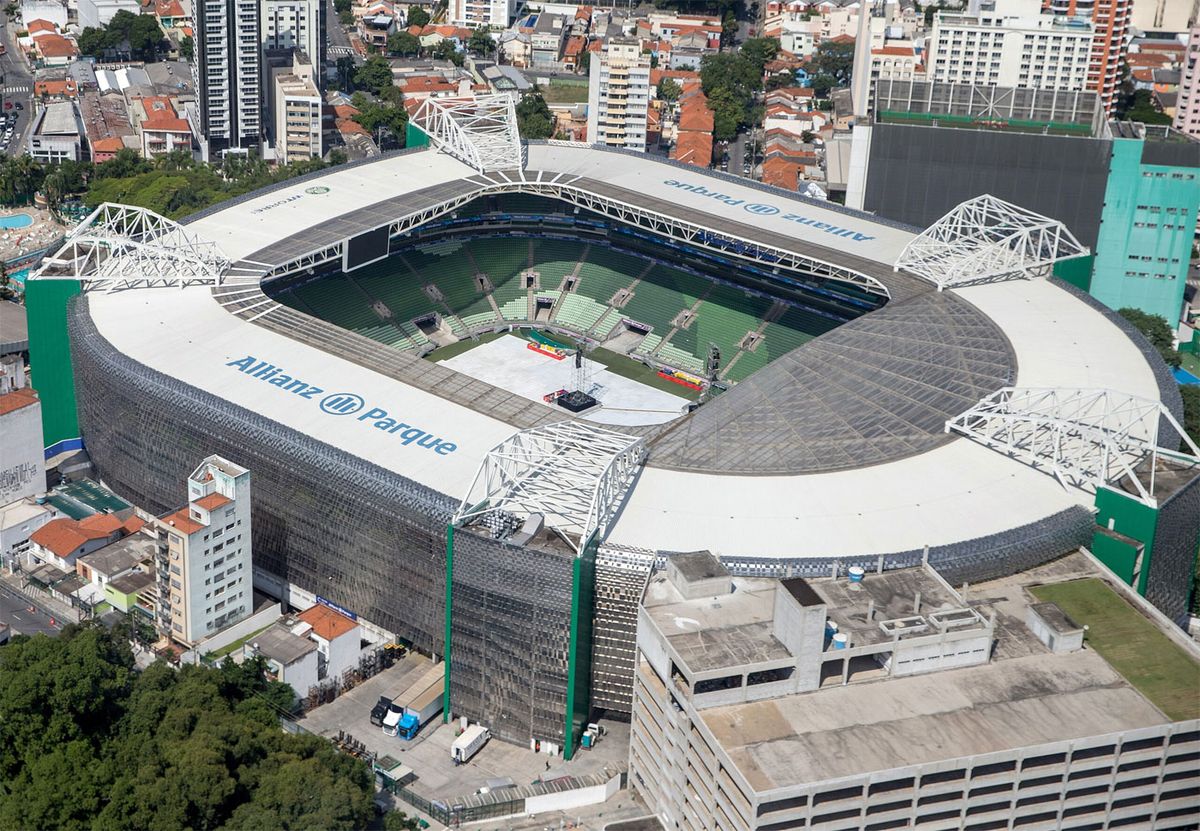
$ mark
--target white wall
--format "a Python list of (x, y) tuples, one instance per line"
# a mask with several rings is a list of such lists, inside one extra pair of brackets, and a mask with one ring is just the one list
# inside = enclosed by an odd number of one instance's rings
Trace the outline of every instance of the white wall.
[(272, 605), (225, 629), (197, 645), (196, 651), (202, 654), (207, 654), (230, 644), (250, 634), (267, 627), (281, 616), (282, 612), (281, 605)]
[(44, 492), (46, 488), (44, 461), (44, 449), (40, 402), (13, 411), (0, 418), (0, 505), (7, 505), (18, 500)]
[(539, 814), (549, 811), (564, 811), (605, 802), (618, 791), (620, 782), (619, 773), (605, 784), (560, 792), (528, 797), (525, 802), (525, 814)]

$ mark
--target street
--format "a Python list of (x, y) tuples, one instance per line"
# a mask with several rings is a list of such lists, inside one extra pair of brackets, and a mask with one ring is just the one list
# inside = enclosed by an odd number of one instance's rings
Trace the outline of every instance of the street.
[(329, 65), (334, 65), (340, 57), (353, 56), (356, 67), (363, 63), (363, 58), (356, 53), (351, 45), (348, 33), (342, 25), (332, 0), (326, 0), (326, 60)]
[[(5, 585), (0, 584), (0, 622), (6, 623), (12, 628), (12, 634), (34, 635), (40, 633), (56, 635), (62, 624), (56, 620), (55, 626), (51, 626), (50, 621), (53, 615), (28, 598)], [(31, 605), (36, 610), (31, 613), (27, 610)]]
[[(23, 59), (15, 37), (16, 24), (11, 24), (7, 13), (0, 8), (0, 28), (6, 53), (0, 56), (0, 75), (3, 79), (3, 86), (0, 90), (1, 107), (13, 102), (13, 109), (3, 111), (17, 114), (17, 118), (12, 138), (3, 149), (6, 155), (20, 155), (25, 150), (25, 138), (34, 115), (32, 90), (33, 78)], [(18, 102), (22, 108), (17, 110)]]

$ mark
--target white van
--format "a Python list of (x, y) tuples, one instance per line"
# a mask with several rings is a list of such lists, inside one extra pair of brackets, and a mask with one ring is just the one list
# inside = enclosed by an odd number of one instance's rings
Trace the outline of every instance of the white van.
[(477, 724), (468, 727), (463, 733), (454, 740), (450, 750), (451, 757), (455, 764), (463, 764), (473, 757), (486, 743), (490, 737), (490, 732), (486, 727)]

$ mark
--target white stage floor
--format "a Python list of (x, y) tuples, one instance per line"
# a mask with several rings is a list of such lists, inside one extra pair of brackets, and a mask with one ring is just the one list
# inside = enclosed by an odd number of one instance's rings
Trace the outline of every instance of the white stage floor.
[[(573, 357), (558, 361), (527, 348), (527, 341), (516, 336), (507, 335), (441, 362), (446, 367), (535, 401), (542, 401), (546, 393), (572, 388), (575, 371)], [(610, 372), (603, 365), (584, 358), (584, 390), (601, 402), (601, 407), (583, 415), (582, 419), (602, 424), (634, 426), (665, 423), (681, 416), (688, 400)]]

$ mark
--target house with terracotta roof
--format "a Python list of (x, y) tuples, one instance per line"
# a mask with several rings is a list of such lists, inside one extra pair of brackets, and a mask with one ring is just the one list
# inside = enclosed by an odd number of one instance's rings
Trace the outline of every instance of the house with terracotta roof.
[(79, 520), (64, 517), (51, 520), (32, 534), (30, 538), (31, 545), (27, 555), (29, 568), (49, 564), (64, 572), (74, 572), (77, 558), (107, 546), (139, 527), (131, 521), (127, 527), (125, 521), (113, 514), (96, 514)]
[(129, 112), (138, 137), (143, 158), (155, 158), (178, 150), (193, 151), (193, 132), (190, 122), (181, 116), (171, 98), (164, 96), (142, 96), (131, 99), (129, 106)]
[(74, 40), (55, 34), (47, 34), (34, 40), (35, 49), (38, 60), (45, 66), (66, 66), (80, 55)]
[(329, 605), (319, 603), (297, 615), (298, 625), (292, 629), (293, 633), (308, 638), (316, 643), (318, 652), (318, 678), (323, 679), (327, 677), (340, 678), (347, 669), (357, 668), (365, 645), (362, 628), (356, 620)]
[(154, 0), (154, 15), (165, 32), (186, 26), (190, 19), (180, 0)]
[(45, 102), (54, 101), (64, 101), (76, 99), (78, 92), (78, 88), (74, 79), (43, 79), (34, 81), (34, 96)]

